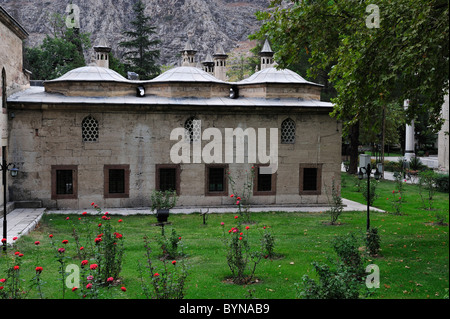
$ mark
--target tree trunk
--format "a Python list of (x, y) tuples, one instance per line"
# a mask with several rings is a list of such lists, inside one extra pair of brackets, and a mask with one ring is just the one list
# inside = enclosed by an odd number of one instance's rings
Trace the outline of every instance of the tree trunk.
[(359, 122), (358, 120), (350, 129), (350, 160), (349, 169), (348, 173), (352, 174), (356, 174), (358, 170), (358, 158), (359, 152), (358, 154), (359, 138)]

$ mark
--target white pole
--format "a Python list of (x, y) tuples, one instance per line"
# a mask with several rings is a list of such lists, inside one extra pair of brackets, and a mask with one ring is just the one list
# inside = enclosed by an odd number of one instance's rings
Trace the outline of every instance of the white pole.
[[(415, 156), (415, 149), (414, 128), (414, 121), (410, 121), (412, 122), (410, 124), (406, 124), (405, 141), (405, 156), (404, 156), (407, 161), (410, 161), (411, 158)], [(404, 103), (404, 108), (407, 109), (409, 105), (409, 100), (405, 100)]]

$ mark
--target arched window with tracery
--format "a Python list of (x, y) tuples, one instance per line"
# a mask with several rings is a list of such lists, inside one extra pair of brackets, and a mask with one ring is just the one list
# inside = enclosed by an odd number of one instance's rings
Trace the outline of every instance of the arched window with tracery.
[(99, 137), (99, 127), (98, 122), (95, 118), (90, 115), (86, 117), (85, 117), (82, 122), (82, 138), (83, 142), (97, 142)]
[(281, 127), (281, 143), (284, 144), (291, 144), (295, 143), (295, 134), (296, 128), (294, 120), (287, 118), (282, 122)]

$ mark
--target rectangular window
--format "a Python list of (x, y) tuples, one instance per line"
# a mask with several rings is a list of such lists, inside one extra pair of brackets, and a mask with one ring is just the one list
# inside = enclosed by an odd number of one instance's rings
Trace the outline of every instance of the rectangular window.
[(73, 177), (72, 170), (56, 170), (56, 194), (59, 195), (66, 195), (73, 194)]
[(180, 191), (180, 165), (162, 164), (157, 164), (156, 167), (156, 189), (162, 191), (171, 190), (175, 190), (179, 195)]
[(55, 165), (51, 167), (52, 189), (52, 199), (77, 199), (77, 166), (73, 165)]
[(261, 174), (260, 169), (263, 166), (255, 166), (255, 172), (254, 191), (254, 195), (275, 195), (276, 193), (276, 178), (277, 174), (276, 173), (272, 174)]
[(104, 165), (104, 198), (129, 198), (129, 176), (130, 174), (129, 165)]
[(300, 164), (299, 177), (300, 184), (299, 189), (300, 195), (321, 195), (321, 180), (322, 164)]
[(205, 190), (205, 194), (211, 196), (227, 196), (228, 194), (227, 179), (227, 175), (228, 165), (222, 165), (213, 164), (205, 166), (205, 177), (206, 181)]

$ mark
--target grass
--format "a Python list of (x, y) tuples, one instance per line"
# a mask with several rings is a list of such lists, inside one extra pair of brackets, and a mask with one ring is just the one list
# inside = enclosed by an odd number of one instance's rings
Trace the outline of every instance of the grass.
[[(234, 214), (209, 214), (206, 226), (200, 214), (182, 215), (171, 215), (168, 221), (172, 223), (164, 228), (168, 235), (172, 228), (182, 237), (183, 250), (187, 255), (179, 261), (188, 264), (189, 272), (185, 298), (218, 299), (244, 299), (250, 297), (265, 299), (296, 299), (295, 283), (300, 283), (303, 275), (315, 276), (311, 265), (313, 261), (327, 261), (327, 256), (335, 257), (331, 244), (335, 236), (354, 232), (362, 237), (365, 230), (366, 216), (364, 212), (344, 212), (339, 219), (340, 225), (328, 226), (329, 217), (328, 213), (306, 213), (266, 212), (251, 215), (256, 224), (250, 224), (250, 241), (257, 246), (263, 224), (267, 225), (276, 238), (275, 252), (281, 254), (283, 258), (262, 260), (256, 270), (257, 283), (246, 285), (230, 284), (225, 280), (230, 274), (226, 261), (220, 223), (224, 221), (226, 230), (235, 225)], [(370, 298), (381, 299), (406, 298), (411, 299), (442, 299), (448, 293), (449, 265), (449, 241), (448, 226), (434, 225), (436, 211), (445, 213), (448, 223), (448, 194), (436, 193), (434, 211), (422, 209), (416, 185), (405, 185), (403, 214), (371, 212), (371, 225), (379, 228), (381, 239), (381, 252), (379, 257), (369, 259), (366, 263), (373, 263), (379, 266), (381, 286)], [(22, 287), (29, 287), (37, 265), (45, 269), (40, 276), (43, 281), (42, 290), (45, 298), (61, 299), (61, 282), (54, 250), (50, 244), (48, 234), (53, 234), (55, 242), (59, 243), (64, 239), (70, 240), (66, 247), (66, 255), (70, 257), (67, 262), (79, 265), (80, 261), (76, 256), (76, 249), (70, 226), (66, 215), (46, 214), (35, 231), (17, 240), (15, 248), (9, 250), (7, 258), (2, 255), (0, 259), (0, 278), (5, 278), (7, 265), (11, 266), (14, 251), (19, 251), (25, 255), (21, 258), (20, 278), (25, 280)], [(102, 298), (124, 298), (135, 299), (144, 298), (139, 278), (138, 263), (145, 263), (143, 237), (155, 238), (162, 231), (155, 223), (155, 217), (146, 215), (112, 216), (111, 222), (115, 223), (119, 218), (124, 219), (117, 230), (123, 234), (126, 248), (119, 285), (104, 294)], [(378, 185), (379, 197), (373, 205), (389, 212), (391, 206), (387, 198), (392, 192), (395, 183), (384, 181)], [(357, 192), (352, 175), (343, 174), (342, 196), (346, 198), (364, 203), (361, 193)], [(26, 298), (40, 298), (35, 288), (27, 293)], [(96, 225), (99, 216), (82, 216)], [(64, 298), (80, 298), (77, 294), (67, 291)], [(77, 224), (78, 215), (68, 215)], [(120, 286), (126, 286), (127, 292), (120, 291)], [(156, 250), (158, 245), (153, 240), (152, 247)], [(39, 246), (34, 245), (35, 240), (42, 242)]]

